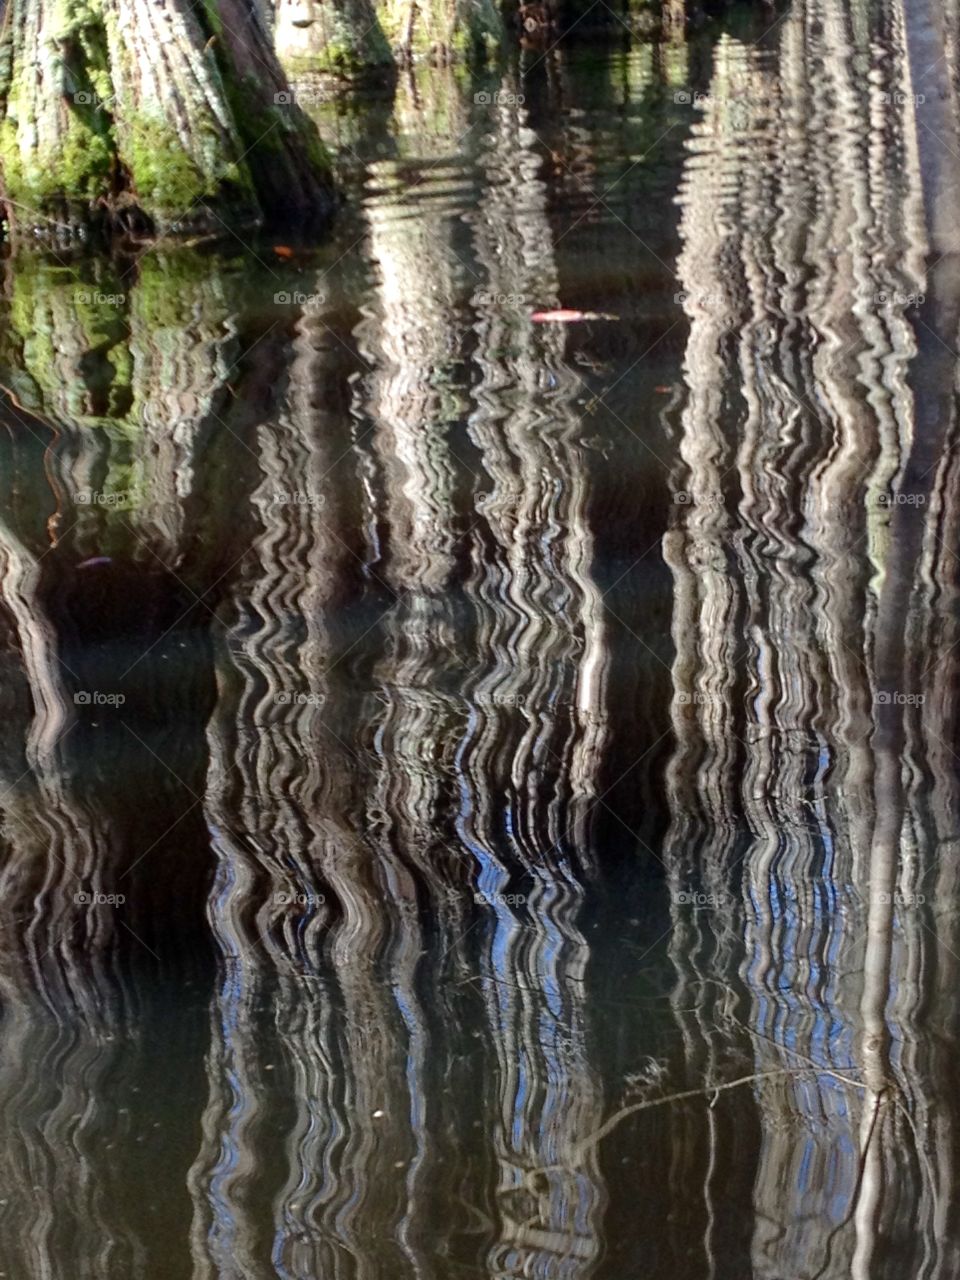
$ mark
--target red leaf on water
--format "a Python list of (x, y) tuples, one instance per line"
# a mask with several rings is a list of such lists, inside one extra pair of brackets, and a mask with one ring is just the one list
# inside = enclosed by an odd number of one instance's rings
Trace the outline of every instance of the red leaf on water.
[(564, 308), (537, 311), (531, 314), (531, 321), (539, 322), (569, 323), (579, 321), (608, 321), (619, 320), (618, 316), (603, 312), (583, 311)]
[(286, 245), (273, 245), (273, 252), (279, 257), (285, 259), (291, 259), (295, 257), (295, 251), (290, 247)]
[(569, 323), (587, 318), (588, 314), (581, 311), (570, 309), (554, 309), (534, 312), (530, 319), (535, 322), (546, 322)]

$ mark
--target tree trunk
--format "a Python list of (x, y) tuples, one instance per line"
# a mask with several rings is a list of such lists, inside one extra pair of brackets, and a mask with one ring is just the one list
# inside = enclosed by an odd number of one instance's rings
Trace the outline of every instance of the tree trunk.
[(403, 65), (420, 61), (443, 63), (481, 58), (505, 39), (505, 32), (499, 10), (494, 0), (381, 0), (380, 9), (383, 26), (397, 61)]
[(389, 45), (377, 17), (372, 0), (276, 0), (274, 38), (277, 55), (285, 67), (293, 73), (312, 72), (348, 75), (357, 73), (368, 67), (390, 65), (393, 60)]
[(331, 207), (328, 163), (318, 136), (289, 93), (255, 0), (165, 0), (11, 0), (0, 50), (0, 176), (7, 220), (11, 228), (63, 240), (97, 228), (196, 232), (322, 217)]

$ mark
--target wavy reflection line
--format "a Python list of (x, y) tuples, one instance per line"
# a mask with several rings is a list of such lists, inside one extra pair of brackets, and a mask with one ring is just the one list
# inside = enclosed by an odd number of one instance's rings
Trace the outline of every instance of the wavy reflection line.
[(577, 924), (595, 866), (590, 817), (605, 734), (607, 639), (599, 591), (592, 577), (593, 542), (588, 519), (590, 489), (577, 398), (579, 382), (567, 364), (563, 331), (533, 326), (522, 311), (555, 302), (557, 285), (540, 158), (524, 113), (504, 91), (482, 160), (488, 197), (471, 217), (475, 258), (486, 273), (476, 292), (479, 383), (469, 425), (483, 477), (471, 581), (476, 595), (480, 664), (468, 687), (469, 721), (457, 755), (464, 786), (457, 829), (476, 864), (476, 887), (491, 917), (481, 956), (482, 990), (497, 1066), (497, 1089), (489, 1104), (496, 1123), (498, 1239), (487, 1253), (487, 1265), (507, 1274), (585, 1275), (597, 1261), (605, 1192), (595, 1156), (577, 1145), (596, 1126), (603, 1102), (586, 1049), (584, 978), (590, 950)]
[[(917, 140), (906, 94), (911, 75), (897, 6), (887, 12), (894, 56), (865, 82), (853, 69), (863, 35), (839, 8), (797, 4), (783, 25), (775, 55), (721, 40), (702, 126), (695, 129), (684, 179), (680, 273), (691, 327), (686, 363), (688, 394), (676, 487), (686, 496), (664, 549), (676, 580), (674, 725), (678, 742), (669, 783), (675, 817), (667, 847), (675, 918), (673, 954), (679, 977), (676, 1001), (692, 1072), (709, 1080), (737, 1027), (761, 1071), (774, 1055), (785, 1065), (811, 1059), (829, 1068), (862, 1066), (867, 1090), (860, 1105), (832, 1083), (763, 1085), (756, 1097), (763, 1135), (755, 1176), (754, 1266), (760, 1274), (800, 1273), (828, 1222), (840, 1230), (850, 1205), (858, 1206), (855, 1228), (830, 1245), (819, 1274), (864, 1270), (875, 1217), (910, 1222), (927, 1194), (912, 1184), (909, 1159), (896, 1159), (903, 1124), (891, 1107), (874, 1127), (875, 1104), (892, 1072), (919, 1116), (925, 1108), (899, 1056), (874, 1064), (871, 1053), (885, 1038), (889, 983), (898, 992), (893, 1041), (907, 1040), (920, 997), (910, 948), (892, 938), (896, 859), (879, 858), (877, 839), (900, 845), (899, 820), (882, 839), (873, 827), (874, 794), (890, 790), (867, 738), (883, 673), (870, 670), (889, 574), (903, 543), (888, 538), (890, 496), (904, 482), (917, 429), (907, 373), (917, 348), (906, 308), (925, 286)], [(695, 877), (713, 899), (738, 905), (737, 917), (683, 911), (685, 877)], [(746, 947), (740, 978), (750, 1005), (715, 991), (715, 975), (725, 973), (734, 993), (738, 954)], [(930, 1217), (919, 1232), (923, 1252), (936, 1256)], [(867, 540), (873, 566), (863, 568), (858, 545)], [(715, 1211), (706, 1206), (706, 1256)], [(908, 163), (892, 167), (888, 157), (899, 150)], [(843, 1157), (828, 1159), (827, 1134)], [(823, 1138), (803, 1139), (803, 1122)]]

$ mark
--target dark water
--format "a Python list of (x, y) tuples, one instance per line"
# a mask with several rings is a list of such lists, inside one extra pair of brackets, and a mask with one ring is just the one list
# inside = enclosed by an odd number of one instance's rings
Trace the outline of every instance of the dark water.
[[(520, 69), (474, 81), (433, 70), (340, 108), (312, 107), (338, 154), (348, 202), (330, 243), (154, 250), (112, 263), (21, 262), (5, 274), (0, 482), (2, 664), (0, 954), (0, 1273), (6, 1277), (290, 1278), (787, 1280), (954, 1277), (960, 1268), (957, 1219), (960, 763), (957, 756), (958, 574), (956, 172), (949, 60), (927, 59), (922, 7), (799, 0), (782, 16), (738, 14), (684, 42), (526, 51)], [(560, 306), (601, 316), (564, 325), (530, 318)]]

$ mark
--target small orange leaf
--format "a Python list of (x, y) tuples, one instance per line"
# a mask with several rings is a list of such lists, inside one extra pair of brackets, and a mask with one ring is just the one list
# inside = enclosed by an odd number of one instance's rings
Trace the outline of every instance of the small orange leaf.
[(295, 257), (295, 251), (290, 247), (286, 245), (273, 245), (273, 252), (279, 257), (285, 259), (291, 259)]

